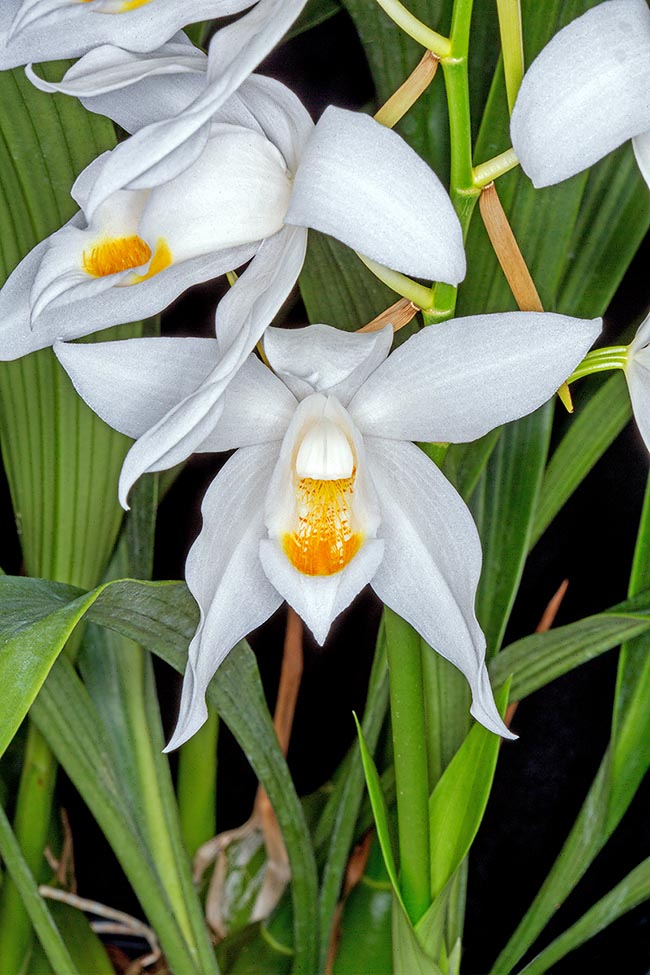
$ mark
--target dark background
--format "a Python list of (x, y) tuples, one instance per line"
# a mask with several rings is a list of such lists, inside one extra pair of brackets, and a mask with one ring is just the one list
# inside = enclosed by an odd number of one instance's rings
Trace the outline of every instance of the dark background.
[[(463, 973), (470, 975), (486, 972), (536, 893), (580, 809), (608, 742), (617, 653), (611, 652), (538, 691), (520, 705), (513, 725), (521, 740), (502, 749), (492, 799), (471, 856)], [(569, 579), (569, 588), (556, 622), (561, 624), (601, 610), (624, 598), (648, 467), (647, 454), (631, 423), (563, 510), (530, 557), (508, 631), (506, 643), (532, 631), (563, 578)], [(322, 650), (306, 637), (305, 671), (289, 758), (299, 793), (306, 794), (321, 785), (333, 772), (353, 739), (352, 710), (362, 711), (381, 607), (368, 589), (339, 620)], [(373, 100), (373, 85), (354, 28), (345, 14), (341, 14), (281, 48), (260, 68), (295, 89), (316, 118), (328, 103), (357, 108)], [(540, 940), (541, 947), (571, 924), (650, 852), (648, 820), (650, 791), (646, 782), (610, 842)], [(223, 458), (194, 457), (160, 505), (155, 578), (182, 578), (185, 556), (200, 527), (200, 500)], [(650, 908), (643, 904), (553, 968), (555, 975), (587, 970), (594, 974), (646, 975), (650, 968)], [(68, 784), (62, 782), (61, 799), (71, 812), (80, 889), (89, 897), (138, 911), (107, 845)], [(256, 782), (226, 730), (220, 740), (219, 781), (219, 829), (242, 823), (250, 814)], [(614, 334), (644, 312), (650, 298), (647, 273), (650, 255), (646, 240), (608, 314), (608, 326)], [(168, 334), (211, 332), (215, 302), (214, 286), (207, 284), (181, 297), (163, 319)], [(271, 702), (275, 698), (286, 612), (283, 608), (251, 638)], [(167, 731), (173, 727), (178, 689), (177, 679), (161, 667), (159, 673)], [(294, 322), (304, 321), (297, 294), (288, 316)], [(10, 542), (9, 562), (19, 565), (18, 547)], [(10, 511), (5, 484), (2, 510)]]

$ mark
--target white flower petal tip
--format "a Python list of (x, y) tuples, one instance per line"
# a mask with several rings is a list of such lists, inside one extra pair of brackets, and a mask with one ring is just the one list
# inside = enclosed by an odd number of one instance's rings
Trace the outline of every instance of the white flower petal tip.
[(174, 732), (171, 739), (163, 750), (164, 753), (169, 753), (177, 749), (192, 737), (201, 727), (207, 719), (208, 713), (205, 697), (206, 688), (198, 688), (192, 665), (188, 663), (184, 677), (179, 714)]
[(469, 711), (476, 720), (491, 732), (507, 740), (517, 740), (519, 736), (510, 731), (503, 721), (495, 704), (486, 666), (479, 669), (478, 679), (472, 687), (472, 704)]
[(633, 139), (633, 147), (638, 166), (644, 179), (650, 188), (650, 130), (638, 136)]
[(537, 188), (552, 185), (581, 172), (629, 139), (650, 131), (650, 12), (644, 0), (607, 0), (588, 11), (557, 33), (532, 64), (524, 77), (512, 115), (511, 126), (512, 144), (523, 168)]
[(321, 646), (325, 643), (333, 622), (372, 579), (383, 558), (384, 544), (380, 539), (369, 539), (345, 568), (331, 575), (309, 576), (299, 571), (289, 562), (285, 553), (276, 542), (268, 539), (260, 541), (260, 560), (267, 577), (310, 629), (317, 643)]
[(465, 277), (466, 266), (461, 227), (449, 197), (435, 174), (401, 137), (366, 115), (329, 107), (318, 122), (301, 160), (286, 222), (323, 231), (379, 263), (395, 270), (430, 280), (439, 280), (456, 285)]

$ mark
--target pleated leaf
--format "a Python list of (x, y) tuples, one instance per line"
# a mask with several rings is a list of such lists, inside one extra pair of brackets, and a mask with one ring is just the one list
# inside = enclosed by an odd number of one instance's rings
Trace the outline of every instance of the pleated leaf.
[[(11, 363), (0, 363), (0, 431), (2, 450), (20, 532), (26, 571), (90, 588), (99, 581), (119, 529), (122, 513), (116, 499), (115, 483), (129, 442), (106, 425), (83, 404), (51, 351), (47, 349)], [(36, 90), (19, 70), (0, 73), (0, 227), (0, 280), (4, 280), (16, 264), (36, 243), (60, 227), (78, 208), (68, 194), (75, 178), (90, 161), (116, 143), (111, 122), (86, 112), (76, 99), (48, 95)], [(122, 329), (121, 335), (133, 334), (133, 329)]]
[[(148, 893), (161, 881), (148, 855), (140, 821), (134, 817), (120, 783), (122, 772), (112, 747), (101, 730), (101, 720), (91, 699), (65, 659), (59, 659), (33, 706), (32, 715), (107, 836), (162, 941), (172, 967), (189, 972), (186, 943), (171, 906), (163, 910), (160, 889), (149, 898)], [(243, 642), (230, 653), (210, 686), (208, 698), (232, 730), (273, 803), (283, 833), (292, 869), (292, 895), (294, 910), (294, 972), (311, 973), (317, 964), (318, 939), (315, 862), (305, 819), (277, 741), (252, 652)], [(115, 631), (155, 653), (182, 674), (185, 667), (187, 647), (197, 624), (197, 609), (184, 584), (120, 582), (103, 585), (87, 596), (95, 599), (85, 618)], [(60, 607), (62, 601), (78, 599), (80, 592), (72, 587), (13, 577), (0, 578), (0, 599), (13, 598), (16, 614), (35, 621), (48, 615), (44, 593), (49, 590), (51, 597), (49, 612)], [(9, 613), (0, 626), (15, 626), (15, 617)], [(67, 716), (73, 712), (76, 718), (73, 726)]]

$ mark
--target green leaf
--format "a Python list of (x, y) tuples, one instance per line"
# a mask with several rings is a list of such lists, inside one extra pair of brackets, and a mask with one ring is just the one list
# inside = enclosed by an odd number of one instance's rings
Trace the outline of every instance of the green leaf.
[(548, 404), (535, 413), (504, 428), (484, 469), (470, 504), (477, 523), (483, 547), (483, 566), (477, 594), (476, 607), (477, 615), (486, 636), (488, 657), (499, 650), (521, 578), (529, 545), (528, 541), (543, 475), (552, 424), (552, 405)]
[[(650, 765), (650, 632), (624, 644), (620, 654), (614, 707), (612, 719), (612, 772), (611, 793), (609, 801), (608, 828), (613, 829), (620, 820)], [(650, 584), (650, 478), (647, 485), (636, 545), (629, 589), (633, 603), (637, 593), (642, 600), (643, 593)]]
[(423, 948), (417, 933), (419, 923), (414, 929), (398, 897), (394, 894), (393, 902), (392, 921), (393, 975), (443, 975), (440, 968), (435, 961)]
[(19, 893), (55, 975), (81, 975), (74, 963), (48, 908), (38, 891), (37, 885), (22, 854), (4, 810), (0, 806), (0, 854)]
[[(314, 836), (314, 846), (318, 850), (326, 846), (326, 859), (322, 874), (319, 907), (321, 938), (321, 963), (324, 963), (331, 937), (336, 908), (362, 802), (364, 786), (364, 773), (360, 744), (355, 744), (347, 756), (333, 791), (319, 820)], [(368, 748), (374, 750), (384, 721), (388, 704), (388, 680), (385, 630), (383, 624), (379, 632), (362, 723), (363, 736)]]
[(621, 604), (620, 612), (616, 606), (604, 613), (584, 618), (577, 622), (553, 629), (546, 633), (535, 633), (511, 644), (490, 662), (489, 668), (491, 680), (495, 686), (500, 686), (512, 675), (511, 699), (520, 700), (569, 671), (630, 639), (648, 631), (650, 627), (650, 618), (646, 615), (650, 606), (650, 593), (646, 592), (636, 600)]
[(530, 548), (535, 544), (573, 493), (621, 431), (632, 415), (627, 387), (623, 375), (618, 372), (609, 378), (589, 396), (586, 403), (576, 402), (576, 414), (571, 418), (565, 434), (553, 454), (544, 475), (530, 540)]
[(340, 0), (308, 0), (307, 5), (297, 19), (287, 35), (287, 39), (297, 36), (315, 27), (342, 11)]
[(480, 476), (492, 453), (501, 434), (501, 428), (496, 428), (480, 439), (468, 444), (450, 444), (442, 468), (443, 472), (455, 487), (464, 500), (468, 501), (475, 489)]
[(368, 862), (362, 878), (345, 900), (340, 929), (340, 938), (333, 967), (333, 975), (392, 975), (391, 913), (393, 897), (391, 888), (377, 841), (373, 839)]
[(310, 322), (323, 322), (347, 331), (354, 331), (375, 317), (396, 300), (396, 295), (371, 274), (356, 255), (342, 244), (315, 231), (309, 231), (307, 256), (300, 278), (300, 288)]
[[(423, 48), (403, 32), (376, 3), (369, 4), (363, 0), (342, 0), (353, 20), (364, 48), (375, 86), (377, 107), (384, 103), (399, 87), (416, 66), (424, 53)], [(396, 129), (433, 167), (445, 182), (449, 167), (448, 139), (439, 136), (448, 131), (447, 106), (441, 70), (434, 81), (398, 125)], [(411, 0), (406, 6), (418, 18), (443, 34), (448, 33), (451, 21), (452, 0)]]
[(83, 595), (70, 602), (60, 602), (53, 609), (51, 599), (45, 599), (43, 605), (49, 606), (48, 616), (32, 615), (34, 609), (38, 614), (42, 596), (50, 595), (47, 585), (36, 582), (31, 593), (28, 605), (24, 606), (20, 592), (3, 587), (3, 611), (6, 615), (6, 622), (0, 631), (0, 679), (3, 689), (3, 719), (0, 725), (0, 755), (4, 752), (42, 686), (50, 670), (74, 629), (92, 601), (92, 597)]
[[(467, 855), (483, 818), (492, 786), (501, 739), (479, 724), (475, 724), (463, 744), (446, 769), (430, 797), (429, 808), (431, 855), (431, 893), (434, 900), (441, 894), (445, 886)], [(495, 700), (500, 713), (504, 716), (510, 686), (506, 684), (496, 695)]]
[[(62, 657), (55, 665), (32, 708), (32, 717), (106, 836), (159, 938), (162, 947), (172, 969), (199, 975), (206, 971), (185, 938), (152, 857), (145, 832), (124, 794), (122, 783), (122, 772), (110, 742), (103, 731), (101, 719), (88, 694), (68, 661)], [(74, 723), (69, 720), (69, 714), (74, 714)]]
[[(105, 425), (81, 400), (50, 348), (0, 366), (0, 440), (27, 573), (52, 577), (89, 588), (100, 580), (123, 518), (114, 487), (130, 441)], [(112, 122), (87, 112), (76, 99), (45, 94), (35, 89), (21, 68), (0, 74), (0, 282), (4, 279), (35, 244), (64, 224), (78, 208), (69, 193), (75, 178), (95, 157), (116, 145)], [(31, 870), (38, 874), (49, 821), (56, 766), (35, 730), (28, 730), (26, 757), (13, 824)], [(0, 965), (11, 971), (20, 967), (31, 938), (29, 923), (14, 886), (8, 881), (0, 897)], [(31, 686), (18, 706), (26, 709), (35, 686)], [(139, 326), (121, 328), (122, 337), (138, 333)], [(62, 65), (45, 67), (46, 78), (59, 71)], [(38, 775), (34, 774), (33, 755), (38, 755)]]
[[(649, 634), (646, 628), (636, 640), (634, 631), (619, 636), (618, 640), (633, 640), (625, 644), (620, 658), (612, 727), (612, 737), (597, 774), (567, 840), (535, 899), (495, 963), (491, 975), (500, 975), (503, 970), (510, 971), (530, 947), (563, 901), (574, 888), (605, 844), (625, 813), (650, 763), (650, 679)], [(647, 489), (642, 514), (630, 587), (632, 593), (650, 582), (648, 556), (650, 545), (650, 489)], [(644, 589), (619, 607), (646, 613), (650, 594)]]
[[(115, 541), (122, 517), (115, 488), (119, 471), (130, 442), (107, 426), (82, 401), (49, 348), (14, 362), (0, 364), (0, 428), (2, 451), (19, 528), (26, 569), (29, 574), (48, 576), (88, 588), (98, 583)], [(77, 175), (95, 157), (116, 144), (111, 121), (87, 112), (76, 99), (40, 92), (27, 80), (22, 69), (0, 73), (0, 135), (0, 280), (4, 280), (21, 259), (37, 242), (60, 227), (78, 209), (69, 192)], [(136, 334), (138, 327), (121, 328), (120, 337)], [(89, 456), (93, 460), (91, 472), (86, 468)], [(46, 76), (57, 67), (46, 67)]]
[[(641, 863), (624, 878), (621, 882), (599, 901), (579, 920), (535, 957), (530, 963), (520, 970), (520, 975), (543, 975), (551, 970), (551, 966), (611, 924), (624, 914), (650, 898), (650, 858)], [(624, 957), (623, 950), (620, 957)]]
[(377, 835), (394, 896), (392, 917), (393, 975), (441, 975), (439, 967), (421, 945), (416, 932), (419, 925), (413, 926), (408, 916), (401, 894), (393, 852), (387, 811), (380, 781), (375, 764), (364, 740), (361, 727), (355, 715), (364, 771), (377, 831)]
[[(112, 844), (157, 932), (167, 925), (165, 951), (172, 966), (188, 972), (186, 957), (181, 965), (172, 962), (171, 952), (186, 952), (171, 907), (162, 913), (159, 890), (148, 900), (148, 892), (159, 883), (153, 867), (143, 856), (146, 843), (123, 798), (119, 784), (121, 771), (115, 767), (96, 712), (86, 692), (65, 660), (59, 659), (33, 706), (34, 717)], [(304, 815), (276, 738), (253, 654), (245, 643), (239, 643), (229, 655), (208, 689), (208, 698), (231, 729), (269, 795), (283, 832), (291, 865), (294, 912), (294, 972), (309, 973), (316, 967), (318, 949), (315, 862)], [(195, 604), (184, 584), (117, 582), (102, 585), (87, 596), (95, 600), (86, 618), (124, 635), (159, 656), (181, 673), (185, 670), (187, 647), (199, 619)], [(0, 599), (11, 596), (14, 612), (26, 618), (32, 609), (35, 619), (47, 614), (45, 594), (49, 588), (52, 609), (58, 608), (62, 601), (78, 599), (78, 590), (64, 585), (13, 577), (0, 578)], [(75, 713), (75, 728), (67, 721), (68, 713)], [(14, 626), (10, 613), (2, 625)]]
[[(54, 921), (59, 929), (65, 932), (66, 945), (75, 965), (83, 975), (115, 975), (115, 971), (101, 942), (92, 930), (84, 914), (76, 908), (54, 901), (49, 901), (48, 906)], [(52, 975), (53, 971), (43, 947), (39, 943), (33, 949), (26, 975)]]
[(354, 714), (367, 788), (371, 803), (378, 837), (387, 873), (398, 902), (406, 917), (406, 912), (402, 901), (393, 851), (387, 810), (378, 773), (375, 764), (364, 739), (360, 723)]

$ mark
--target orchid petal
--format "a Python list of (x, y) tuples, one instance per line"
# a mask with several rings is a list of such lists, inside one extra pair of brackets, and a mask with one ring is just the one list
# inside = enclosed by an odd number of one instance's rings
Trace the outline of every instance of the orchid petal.
[(389, 438), (430, 442), (467, 442), (476, 439), (495, 427), (528, 414), (550, 398), (580, 361), (600, 332), (601, 320), (582, 320), (549, 313), (513, 312), (456, 319), (426, 328), (410, 338), (372, 374), (350, 403), (350, 412), (362, 433)]
[(106, 44), (115, 45), (135, 52), (145, 52), (157, 49), (186, 24), (235, 14), (252, 5), (250, 0), (192, 0), (192, 4), (169, 0), (160, 0), (117, 13), (104, 12), (96, 1), (91, 4), (71, 0), (2, 0), (0, 7), (0, 71), (27, 63), (78, 57), (93, 49)]
[[(200, 387), (213, 369), (218, 359), (217, 341), (213, 339), (155, 337), (89, 344), (54, 343), (54, 351), (71, 379), (78, 394), (110, 426), (134, 439), (141, 436), (179, 403)], [(228, 450), (282, 439), (298, 403), (283, 383), (254, 356), (250, 356), (232, 380), (224, 395), (224, 410), (220, 420), (197, 450), (204, 452)]]
[(590, 166), (627, 140), (650, 130), (650, 12), (644, 0), (608, 0), (589, 10), (555, 35), (526, 72), (512, 115), (511, 132), (513, 146), (524, 170), (538, 187), (551, 185), (574, 175)]
[(262, 242), (252, 263), (220, 302), (215, 315), (215, 328), (217, 340), (224, 355), (231, 349), (236, 357), (245, 356), (254, 348), (269, 324), (278, 313), (297, 281), (304, 262), (307, 243), (307, 233), (301, 228), (284, 227), (280, 232)]
[(339, 572), (328, 576), (310, 576), (298, 571), (289, 561), (276, 541), (265, 539), (259, 543), (259, 556), (262, 566), (267, 577), (310, 629), (317, 643), (322, 646), (326, 639), (332, 623), (363, 588), (375, 575), (384, 555), (384, 542), (379, 539), (368, 539), (349, 564)]
[(345, 407), (371, 373), (384, 361), (390, 350), (393, 338), (393, 331), (390, 325), (375, 333), (351, 333), (320, 323), (300, 329), (291, 330), (269, 327), (264, 335), (264, 350), (270, 365), (299, 400), (315, 392), (334, 396)]
[(466, 270), (461, 227), (450, 200), (437, 176), (400, 136), (366, 115), (329, 107), (318, 122), (301, 160), (286, 222), (323, 231), (372, 259), (393, 269), (424, 278), (458, 284), (463, 278)]
[(193, 735), (206, 719), (205, 692), (214, 673), (235, 644), (272, 615), (282, 602), (282, 598), (263, 572), (258, 555), (259, 543), (264, 534), (263, 511), (260, 498), (271, 475), (277, 456), (277, 444), (240, 449), (226, 464), (209, 487), (202, 504), (203, 528), (189, 554), (186, 565), (186, 581), (200, 608), (201, 616), (199, 627), (190, 645), (179, 716), (175, 732), (165, 751), (175, 749)]
[(263, 136), (244, 128), (219, 124), (213, 126), (210, 139), (201, 155), (190, 168), (174, 179), (152, 191), (146, 203), (140, 224), (139, 235), (152, 244), (161, 236), (168, 245), (175, 261), (181, 261), (209, 252), (213, 252), (270, 237), (282, 228), (291, 190), (291, 182), (281, 155), (277, 148)]
[(633, 147), (638, 166), (644, 179), (650, 188), (650, 131), (649, 131), (637, 136), (633, 140)]
[(128, 132), (133, 132), (145, 126), (181, 112), (201, 94), (206, 84), (207, 56), (190, 42), (182, 32), (159, 49), (145, 54), (137, 54), (106, 44), (88, 53), (70, 68), (59, 83), (48, 82), (41, 78), (30, 64), (25, 70), (35, 87), (47, 92), (59, 92), (80, 98), (84, 107), (93, 112), (109, 117)]
[[(95, 225), (82, 229), (68, 225), (52, 235), (35, 277), (30, 296), (31, 316), (34, 321), (53, 303), (70, 302), (85, 298), (90, 299), (116, 286), (149, 263), (149, 256), (144, 256), (141, 262), (126, 270), (105, 276), (94, 277), (85, 270), (85, 258), (103, 238), (128, 238), (136, 236), (146, 194), (123, 192), (118, 194), (96, 214)], [(83, 196), (86, 190), (86, 183), (77, 181), (74, 188), (78, 195)], [(91, 167), (95, 172), (100, 167), (94, 163)], [(108, 157), (105, 153), (102, 158), (105, 162)]]
[[(241, 265), (251, 258), (257, 248), (256, 244), (232, 248), (217, 254), (207, 254), (168, 268), (148, 280), (126, 287), (110, 287), (101, 293), (65, 303), (65, 292), (44, 310), (32, 329), (30, 323), (32, 312), (29, 299), (34, 283), (52, 240), (48, 238), (33, 249), (12, 273), (0, 292), (0, 361), (11, 360), (52, 345), (56, 339), (74, 339), (114, 325), (145, 319), (160, 312), (185, 290), (193, 285), (213, 278)], [(83, 223), (83, 215), (78, 215), (57, 234)]]
[(194, 162), (205, 146), (209, 133), (209, 122), (216, 112), (237, 89), (281, 38), (303, 8), (305, 0), (259, 0), (255, 7), (237, 21), (219, 30), (212, 40), (210, 46), (207, 86), (197, 100), (176, 117), (146, 126), (118, 147), (96, 186), (90, 204), (90, 214), (108, 197), (117, 190), (126, 187), (134, 189), (154, 186), (172, 179)]
[(247, 108), (255, 125), (278, 149), (282, 154), (290, 172), (295, 172), (306, 145), (314, 129), (314, 125), (309, 114), (297, 96), (288, 88), (279, 81), (257, 74), (252, 74), (222, 107), (215, 118), (235, 124), (246, 124), (235, 116), (221, 119), (226, 114), (230, 115), (231, 107), (237, 99)]
[(628, 386), (635, 420), (646, 447), (650, 452), (650, 313), (641, 324), (629, 348), (625, 370), (625, 374)]
[(303, 263), (306, 242), (304, 233), (286, 228), (262, 243), (254, 260), (220, 303), (216, 315), (216, 328), (221, 358), (203, 385), (175, 407), (134, 444), (125, 460), (120, 477), (119, 496), (123, 506), (133, 484), (143, 473), (172, 467), (184, 460), (204, 442), (220, 417), (223, 407), (223, 395), (233, 377), (255, 346), (269, 322), (279, 309), (295, 283)]
[(479, 536), (469, 511), (457, 493), (434, 464), (414, 444), (367, 438), (365, 442), (368, 462), (381, 508), (382, 519), (379, 534), (385, 541), (384, 557), (371, 583), (380, 598), (419, 632), (426, 642), (461, 671), (469, 682), (473, 699), (471, 714), (491, 731), (508, 738), (514, 738), (503, 723), (495, 706), (485, 666), (485, 639), (476, 618), (474, 604), (481, 567), (481, 549)]
[(629, 359), (625, 372), (635, 421), (647, 450), (650, 451), (650, 361), (647, 365), (639, 356)]

